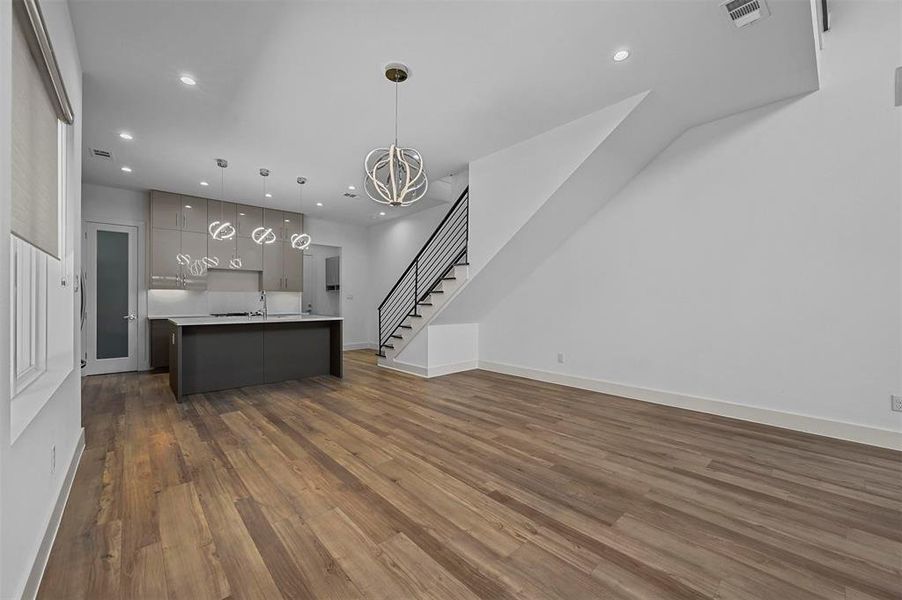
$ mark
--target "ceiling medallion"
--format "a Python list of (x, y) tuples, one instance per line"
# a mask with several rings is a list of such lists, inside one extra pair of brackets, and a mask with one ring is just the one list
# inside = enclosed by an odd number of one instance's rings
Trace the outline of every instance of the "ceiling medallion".
[(227, 160), (219, 158), (216, 161), (217, 166), (221, 168), (220, 213), (220, 219), (209, 222), (208, 230), (212, 238), (219, 241), (230, 239), (236, 235), (236, 229), (230, 222), (226, 221), (223, 216), (224, 212), (224, 171), (228, 164)]
[[(293, 248), (302, 252), (309, 247), (312, 241), (311, 237), (305, 233), (294, 233), (290, 238), (290, 243)], [(307, 181), (305, 177), (298, 177), (297, 182), (299, 185), (299, 212), (303, 212), (302, 199), (302, 192), (303, 186)]]
[(364, 162), (366, 177), (364, 183), (365, 190), (369, 197), (377, 203), (395, 206), (408, 206), (422, 198), (428, 189), (428, 182), (422, 157), (415, 149), (400, 147), (398, 143), (398, 85), (410, 78), (410, 72), (407, 66), (399, 63), (391, 63), (385, 67), (385, 77), (395, 84), (395, 141), (387, 148), (376, 148), (367, 155)]
[[(252, 240), (259, 245), (271, 244), (277, 241), (277, 236), (270, 227), (259, 226), (252, 231), (251, 236)], [(259, 173), (263, 179), (263, 198), (266, 199), (266, 178), (270, 175), (270, 171), (265, 168), (260, 168)]]

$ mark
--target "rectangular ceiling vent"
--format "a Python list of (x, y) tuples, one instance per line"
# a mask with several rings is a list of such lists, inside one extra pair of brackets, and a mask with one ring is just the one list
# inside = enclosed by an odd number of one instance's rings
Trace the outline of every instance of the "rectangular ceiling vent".
[(112, 154), (110, 151), (94, 148), (91, 149), (91, 154), (95, 157), (106, 160), (112, 160)]
[(357, 196), (358, 195), (353, 193), (347, 192), (346, 191), (343, 195), (344, 197), (351, 198), (356, 198)]
[(720, 5), (726, 10), (728, 16), (733, 24), (738, 28), (744, 27), (762, 19), (770, 15), (769, 10), (764, 0), (729, 0)]

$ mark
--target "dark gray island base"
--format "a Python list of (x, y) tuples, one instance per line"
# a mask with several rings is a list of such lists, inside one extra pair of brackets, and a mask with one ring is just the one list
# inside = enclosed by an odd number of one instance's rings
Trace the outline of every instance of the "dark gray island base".
[(178, 402), (186, 395), (284, 381), (318, 375), (331, 375), (342, 378), (342, 318), (310, 316), (306, 317), (288, 317), (216, 319), (203, 317), (169, 319), (170, 386)]

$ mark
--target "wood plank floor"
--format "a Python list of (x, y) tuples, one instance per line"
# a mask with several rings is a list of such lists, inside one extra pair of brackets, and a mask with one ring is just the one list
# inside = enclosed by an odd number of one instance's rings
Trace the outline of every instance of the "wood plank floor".
[(164, 374), (124, 374), (86, 378), (83, 399), (87, 445), (40, 590), (40, 599), (387, 598), (547, 598), (814, 599), (856, 600), (902, 598), (902, 461), (899, 453), (481, 371), (424, 380), (377, 368), (371, 352), (346, 353), (346, 380), (323, 378), (193, 396), (181, 405), (174, 403)]

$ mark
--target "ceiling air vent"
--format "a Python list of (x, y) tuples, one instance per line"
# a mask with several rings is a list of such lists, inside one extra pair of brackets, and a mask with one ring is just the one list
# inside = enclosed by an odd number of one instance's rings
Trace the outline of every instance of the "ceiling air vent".
[(766, 17), (770, 14), (769, 10), (764, 0), (730, 0), (721, 4), (726, 11), (732, 23), (738, 28), (746, 26)]
[(357, 196), (358, 195), (350, 192), (346, 192), (342, 195), (345, 197), (350, 198), (356, 198)]
[(109, 151), (95, 148), (91, 148), (91, 154), (95, 157), (100, 158), (106, 160), (112, 160), (112, 153)]

